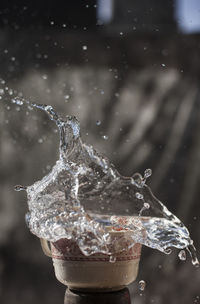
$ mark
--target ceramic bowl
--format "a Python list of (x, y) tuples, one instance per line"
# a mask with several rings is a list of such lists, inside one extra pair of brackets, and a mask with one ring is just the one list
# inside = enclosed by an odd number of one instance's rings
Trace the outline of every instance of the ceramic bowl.
[(88, 256), (85, 256), (74, 241), (66, 239), (62, 239), (49, 245), (47, 241), (42, 239), (41, 242), (44, 253), (52, 258), (56, 277), (59, 281), (73, 290), (98, 291), (109, 291), (120, 290), (134, 281), (137, 276), (140, 258), (141, 248), (141, 244), (134, 244), (134, 246), (130, 246), (131, 242), (128, 236), (129, 231), (110, 231), (111, 238), (116, 245), (118, 241), (124, 241), (124, 250), (115, 254), (111, 257), (108, 255), (99, 253)]

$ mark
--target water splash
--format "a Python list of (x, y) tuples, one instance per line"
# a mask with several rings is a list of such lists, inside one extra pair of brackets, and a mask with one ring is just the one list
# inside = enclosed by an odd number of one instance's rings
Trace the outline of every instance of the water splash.
[(26, 190), (28, 199), (29, 212), (26, 216), (26, 221), (31, 231), (39, 237), (52, 241), (56, 241), (62, 238), (74, 239), (84, 254), (89, 255), (99, 252), (108, 254), (112, 257), (117, 252), (124, 250), (124, 240), (116, 246), (111, 246), (110, 232), (118, 230), (128, 231), (129, 246), (139, 243), (161, 251), (167, 254), (171, 253), (171, 247), (182, 249), (187, 248), (191, 256), (194, 266), (199, 264), (196, 255), (196, 251), (187, 229), (180, 220), (167, 209), (152, 193), (150, 189), (146, 184), (146, 179), (152, 175), (151, 169), (145, 170), (144, 177), (137, 173), (130, 177), (122, 177), (108, 159), (98, 153), (93, 147), (83, 143), (80, 136), (80, 126), (76, 117), (71, 116), (63, 117), (50, 106), (27, 102), (14, 97), (13, 102), (20, 106), (26, 104), (30, 109), (37, 108), (47, 113), (51, 120), (55, 122), (58, 128), (60, 136), (60, 157), (49, 174), (29, 187), (17, 186), (16, 190)]

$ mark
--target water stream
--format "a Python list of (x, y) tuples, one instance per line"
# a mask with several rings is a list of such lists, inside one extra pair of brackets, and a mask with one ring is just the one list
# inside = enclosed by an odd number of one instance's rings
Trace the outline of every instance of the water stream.
[(194, 265), (200, 265), (196, 256), (196, 251), (187, 229), (181, 221), (166, 208), (152, 193), (151, 189), (147, 186), (146, 181), (151, 174), (151, 169), (145, 170), (144, 175), (135, 174), (130, 177), (123, 177), (108, 159), (100, 154), (91, 146), (82, 142), (80, 134), (80, 124), (76, 117), (59, 115), (51, 106), (27, 102), (18, 98), (13, 98), (12, 102), (20, 106), (26, 106), (45, 111), (49, 117), (57, 126), (60, 136), (59, 158), (48, 175), (44, 176), (41, 180), (28, 187), (16, 186), (16, 190), (25, 190), (27, 194), (29, 211), (26, 216), (26, 221), (32, 233), (49, 241), (56, 241), (62, 238), (66, 238), (75, 240), (83, 253), (89, 255), (99, 252), (111, 255), (118, 251), (124, 250), (124, 243), (110, 247), (110, 232), (114, 230), (127, 230), (132, 247), (136, 242), (169, 254), (172, 247), (180, 249), (182, 260), (184, 248), (189, 251)]

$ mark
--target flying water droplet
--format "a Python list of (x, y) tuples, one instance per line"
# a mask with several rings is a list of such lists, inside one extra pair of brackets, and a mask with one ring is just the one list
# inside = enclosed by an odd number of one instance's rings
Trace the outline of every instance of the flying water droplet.
[(165, 250), (164, 248), (164, 253), (168, 255), (172, 253), (172, 249), (170, 248), (166, 248)]
[(20, 185), (16, 185), (14, 188), (15, 191), (22, 191), (27, 189), (27, 187), (25, 186)]
[(65, 98), (65, 102), (69, 102), (68, 101), (70, 97), (69, 95), (65, 95), (64, 98)]
[(196, 256), (193, 260), (192, 258), (192, 264), (196, 267), (198, 268), (200, 265), (198, 260)]
[(141, 175), (139, 174), (134, 174), (133, 177), (132, 182), (133, 180), (133, 184), (137, 185), (135, 186), (139, 188), (143, 188), (143, 187), (145, 183), (145, 182)]
[(9, 89), (8, 92), (9, 95), (13, 95), (13, 90), (11, 89)]
[(140, 280), (139, 283), (139, 289), (140, 291), (144, 291), (146, 286), (146, 282), (144, 280)]
[(150, 208), (150, 207), (149, 203), (144, 203), (143, 207), (142, 208), (139, 213), (139, 216), (141, 216), (143, 212), (144, 211)]
[(20, 106), (24, 104), (24, 101), (21, 99), (17, 97), (16, 97), (12, 99), (12, 103), (15, 104), (19, 105)]
[(152, 170), (149, 168), (148, 170), (147, 168), (144, 172), (144, 177), (145, 179), (149, 178), (152, 174)]
[(29, 228), (30, 225), (29, 224), (31, 219), (31, 215), (28, 211), (28, 213), (26, 213), (25, 218), (25, 222), (28, 228)]
[(196, 249), (193, 244), (193, 240), (190, 245), (186, 247), (186, 248), (190, 255), (192, 260), (192, 264), (196, 267), (199, 267), (200, 265), (196, 255)]
[(43, 139), (41, 138), (39, 138), (38, 141), (38, 143), (41, 143), (39, 144), (43, 143)]
[(178, 256), (180, 260), (185, 261), (186, 259), (186, 254), (185, 250), (181, 250), (178, 255)]
[(144, 196), (138, 192), (137, 191), (135, 195), (137, 199), (143, 200), (144, 198)]
[(100, 126), (101, 125), (101, 121), (99, 120), (97, 120), (96, 123), (97, 126)]

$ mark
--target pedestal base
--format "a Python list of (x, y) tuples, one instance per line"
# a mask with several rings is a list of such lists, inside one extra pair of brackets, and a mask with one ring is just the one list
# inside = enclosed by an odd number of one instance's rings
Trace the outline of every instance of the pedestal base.
[(64, 302), (64, 304), (131, 304), (130, 294), (128, 288), (124, 288), (123, 290), (112, 292), (100, 292), (96, 293), (79, 291), (66, 290)]

